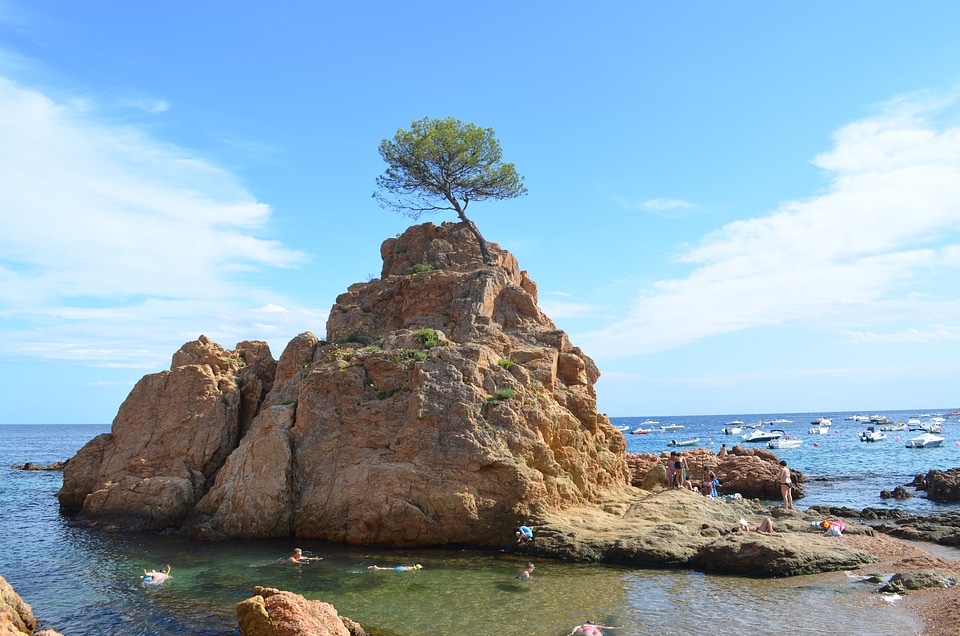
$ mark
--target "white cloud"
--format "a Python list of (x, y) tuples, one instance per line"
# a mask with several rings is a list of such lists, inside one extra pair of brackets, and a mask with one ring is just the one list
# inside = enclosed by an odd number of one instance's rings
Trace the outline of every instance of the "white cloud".
[(930, 120), (947, 102), (932, 104), (914, 99), (895, 102), (880, 114), (845, 126), (833, 135), (834, 148), (815, 157), (814, 163), (828, 172), (832, 182), (824, 192), (805, 200), (788, 202), (764, 217), (732, 222), (710, 234), (678, 259), (692, 268), (687, 277), (660, 281), (638, 292), (624, 317), (604, 330), (578, 335), (577, 341), (594, 355), (616, 357), (666, 350), (712, 336), (759, 326), (795, 322), (821, 326), (840, 320), (868, 325), (878, 320), (893, 320), (890, 311), (899, 311), (898, 318), (916, 321), (924, 312), (917, 309), (926, 301), (911, 288), (936, 276), (953, 281), (960, 258), (957, 231), (960, 227), (960, 127), (934, 125)]
[(642, 210), (655, 213), (664, 216), (678, 218), (684, 215), (686, 211), (694, 209), (695, 205), (684, 200), (665, 198), (658, 198), (641, 201), (632, 201), (620, 196), (612, 196), (613, 200), (622, 208), (628, 210)]
[[(269, 224), (271, 212), (225, 170), (182, 149), (155, 140), (138, 129), (97, 121), (98, 104), (86, 98), (58, 101), (0, 77), (0, 270), (0, 352), (46, 358), (97, 361), (103, 364), (152, 366), (169, 360), (171, 339), (178, 345), (199, 335), (197, 325), (213, 325), (225, 346), (250, 336), (250, 325), (267, 313), (277, 333), (300, 333), (305, 320), (326, 314), (315, 309), (306, 314), (288, 299), (245, 283), (241, 274), (299, 266), (307, 257), (279, 242), (258, 236)], [(166, 104), (157, 99), (151, 108), (162, 110)]]

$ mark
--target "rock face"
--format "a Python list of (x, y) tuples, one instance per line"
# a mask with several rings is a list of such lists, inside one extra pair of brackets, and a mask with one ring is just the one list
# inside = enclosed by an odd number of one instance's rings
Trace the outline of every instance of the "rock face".
[(426, 223), (382, 244), (382, 277), (353, 285), (337, 299), (328, 319), (326, 342), (307, 332), (292, 340), (276, 363), (263, 342), (242, 342), (229, 351), (203, 337), (174, 354), (171, 370), (143, 377), (122, 405), (110, 433), (94, 439), (66, 464), (60, 509), (84, 522), (130, 529), (178, 529), (203, 538), (302, 536), (356, 544), (425, 545), (459, 544), (502, 545), (512, 528), (533, 515), (585, 504), (630, 490), (624, 438), (596, 408), (597, 367), (538, 307), (536, 286), (510, 254), (490, 243), (496, 266), (486, 267), (468, 230), (463, 225)]
[(36, 631), (37, 623), (31, 608), (2, 576), (0, 576), (0, 634), (7, 636), (25, 635), (30, 636), (63, 636), (56, 631), (47, 629)]
[(256, 586), (254, 590), (254, 596), (239, 603), (237, 609), (240, 636), (296, 636), (309, 634), (311, 636), (366, 636), (366, 632), (357, 624), (349, 619), (340, 616), (332, 605), (319, 601), (310, 601), (297, 594), (275, 589)]

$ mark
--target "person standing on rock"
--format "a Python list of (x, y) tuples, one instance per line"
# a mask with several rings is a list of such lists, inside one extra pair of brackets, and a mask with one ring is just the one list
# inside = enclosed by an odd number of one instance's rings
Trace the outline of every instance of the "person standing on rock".
[(676, 452), (676, 457), (674, 463), (674, 486), (678, 488), (683, 487), (687, 479), (686, 475), (687, 471), (687, 467), (686, 460), (680, 452)]
[(781, 491), (785, 509), (793, 509), (792, 486), (791, 472), (787, 466), (786, 460), (782, 460), (779, 462), (780, 470), (779, 482), (781, 487)]
[(667, 484), (671, 487), (675, 487), (675, 464), (677, 455), (677, 451), (671, 451), (668, 459), (666, 463), (666, 476)]

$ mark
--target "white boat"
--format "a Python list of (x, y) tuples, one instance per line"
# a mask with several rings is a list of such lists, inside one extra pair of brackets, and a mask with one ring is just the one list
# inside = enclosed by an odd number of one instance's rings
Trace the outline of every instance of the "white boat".
[(660, 432), (675, 431), (682, 430), (686, 427), (682, 425), (674, 425), (668, 424), (660, 427)]
[(792, 423), (792, 420), (779, 418), (774, 420), (773, 419), (772, 423), (777, 424), (785, 424)]
[(624, 425), (622, 426), (617, 426), (615, 427), (618, 431), (623, 432), (628, 430), (629, 428), (629, 426)]
[(644, 427), (648, 427), (659, 426), (659, 421), (655, 421), (648, 419), (639, 426)]
[(645, 429), (643, 428), (639, 428), (632, 431), (631, 430), (631, 434), (648, 434), (654, 431), (653, 430), (649, 428)]
[(820, 416), (811, 421), (811, 424), (820, 426), (824, 425), (828, 427), (832, 425), (832, 420), (826, 417)]
[(892, 424), (882, 425), (880, 428), (881, 431), (890, 432), (899, 432), (907, 430), (907, 426), (902, 422), (897, 422), (896, 424)]
[(872, 442), (881, 441), (887, 438), (887, 434), (880, 430), (875, 429), (872, 425), (865, 430), (860, 432), (859, 437), (861, 442)]
[(693, 446), (699, 444), (699, 438), (688, 438), (690, 439), (677, 440), (673, 440), (667, 444), (669, 446)]
[(944, 438), (928, 432), (907, 441), (906, 446), (908, 448), (929, 448), (941, 446), (944, 441)]
[(858, 415), (853, 415), (846, 418), (844, 419), (848, 420), (862, 422), (869, 421), (870, 418), (868, 416)]
[(892, 420), (885, 416), (877, 415), (871, 415), (869, 420), (872, 424), (879, 425), (884, 425), (893, 424), (893, 420)]
[(740, 435), (742, 432), (742, 426), (729, 426), (724, 428), (720, 431), (724, 434), (729, 435)]
[(796, 439), (797, 438), (790, 439), (786, 437), (786, 433), (785, 431), (773, 429), (770, 433), (780, 433), (782, 436), (767, 442), (767, 447), (774, 449), (782, 449), (797, 448), (802, 444), (802, 440)]
[(830, 425), (815, 425), (808, 430), (808, 434), (827, 434), (830, 429)]
[(741, 436), (741, 440), (744, 442), (767, 442), (781, 437), (782, 433), (778, 431), (765, 431), (759, 428), (753, 430), (748, 433)]

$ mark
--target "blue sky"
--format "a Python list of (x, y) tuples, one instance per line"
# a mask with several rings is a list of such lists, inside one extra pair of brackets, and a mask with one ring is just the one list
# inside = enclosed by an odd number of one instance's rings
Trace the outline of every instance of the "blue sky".
[(138, 378), (166, 368), (178, 347), (203, 333), (228, 348), (245, 339), (266, 340), (277, 358), (290, 338), (308, 329), (323, 338), (327, 311), (348, 285), (380, 275), (379, 245), (413, 222), (378, 206), (371, 195), (384, 166), (376, 150), (381, 140), (422, 117), (454, 117), (493, 129), (530, 191), (524, 199), (476, 204), (469, 210), (487, 239), (511, 251), (539, 285), (541, 306), (604, 372), (597, 386), (599, 409), (613, 416), (948, 408), (960, 406), (960, 42), (960, 2), (485, 2), (472, 7), (442, 2), (168, 2), (0, 0), (0, 385), (4, 389), (0, 423), (108, 423)]

